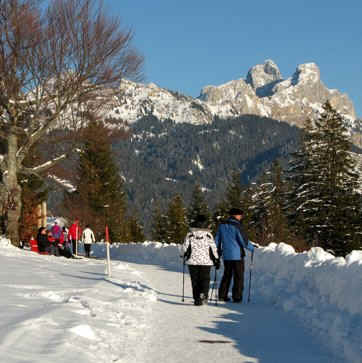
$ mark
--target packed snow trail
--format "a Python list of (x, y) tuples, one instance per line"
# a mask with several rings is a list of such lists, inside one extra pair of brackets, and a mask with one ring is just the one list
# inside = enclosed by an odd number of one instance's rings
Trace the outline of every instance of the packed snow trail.
[(114, 278), (108, 279), (105, 275), (105, 264), (103, 260), (90, 259), (68, 260), (62, 257), (41, 256), (28, 251), (22, 251), (13, 247), (6, 250), (0, 250), (0, 363), (108, 363), (112, 362), (139, 363), (143, 361), (145, 347), (147, 346), (148, 318), (150, 314), (150, 305), (155, 299), (154, 293), (139, 283), (139, 273), (129, 268), (128, 263), (114, 262)]
[(149, 285), (154, 289), (158, 296), (158, 300), (152, 307), (152, 336), (147, 349), (145, 362), (200, 363), (210, 362), (245, 363), (330, 363), (335, 361), (321, 346), (314, 342), (313, 338), (287, 314), (270, 307), (256, 303), (247, 304), (219, 303), (216, 307), (214, 302), (201, 306), (194, 306), (191, 297), (191, 287), (189, 275), (185, 273), (185, 302), (181, 302), (182, 286), (182, 272), (172, 271), (159, 266), (130, 264), (133, 268), (139, 270), (147, 279)]
[[(283, 301), (292, 295), (304, 302), (295, 290), (290, 290), (291, 275), (285, 275), (285, 285), (281, 290), (281, 277), (274, 286), (269, 280), (271, 273), (255, 271), (251, 304), (222, 303), (217, 306), (212, 302), (206, 306), (197, 307), (192, 304), (190, 280), (189, 275), (185, 274), (185, 302), (181, 302), (182, 284), (182, 268), (177, 248), (156, 243), (132, 244), (112, 247), (112, 279), (105, 276), (105, 261), (101, 259), (68, 260), (62, 257), (42, 256), (4, 244), (0, 238), (0, 363), (67, 363), (71, 362), (84, 363), (170, 363), (186, 362), (265, 363), (329, 363), (360, 362), (358, 353), (360, 325), (359, 315), (353, 316), (350, 335), (340, 335), (345, 347), (349, 342), (354, 357), (344, 359), (342, 350), (339, 358), (331, 355), (334, 347), (333, 341), (328, 345), (321, 345), (318, 339), (297, 322), (295, 311), (285, 312), (257, 296), (265, 289), (274, 289)], [(331, 337), (344, 333), (343, 326), (334, 324), (333, 317), (345, 317), (345, 325), (349, 324), (348, 316), (326, 304), (326, 300), (320, 300), (324, 315), (314, 313), (314, 328), (317, 321), (325, 329), (332, 330)], [(350, 255), (346, 272), (354, 273), (359, 271), (359, 266), (351, 260), (358, 258)], [(93, 248), (97, 257), (104, 256), (105, 246), (97, 243)], [(360, 295), (360, 290), (355, 289), (343, 300), (346, 304)], [(346, 275), (341, 273), (333, 275), (333, 284), (337, 288)], [(303, 283), (300, 291), (309, 298), (312, 284)], [(326, 263), (328, 275), (337, 268)], [(263, 264), (269, 266), (271, 259), (269, 255)], [(332, 325), (326, 324), (325, 316), (332, 320)], [(316, 268), (308, 267), (310, 275)], [(317, 295), (318, 290), (314, 288), (313, 296)], [(263, 255), (258, 257), (261, 264)], [(308, 314), (304, 320), (310, 321)], [(308, 278), (308, 283), (315, 280)]]

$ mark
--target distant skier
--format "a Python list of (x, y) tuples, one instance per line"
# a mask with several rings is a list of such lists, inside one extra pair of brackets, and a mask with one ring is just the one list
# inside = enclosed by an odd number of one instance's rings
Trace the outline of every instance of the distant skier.
[(242, 227), (241, 222), (243, 215), (243, 210), (236, 208), (232, 208), (229, 213), (230, 217), (218, 227), (215, 239), (219, 253), (223, 257), (224, 263), (224, 274), (219, 289), (219, 300), (224, 301), (230, 301), (228, 293), (232, 278), (233, 278), (233, 283), (232, 294), (233, 302), (242, 302), (244, 283), (244, 266), (245, 248), (252, 252), (254, 249), (254, 245), (249, 240)]
[(211, 232), (208, 228), (206, 215), (198, 215), (195, 220), (190, 231), (186, 236), (183, 246), (183, 255), (189, 269), (191, 279), (193, 296), (195, 305), (202, 305), (207, 302), (210, 282), (210, 271), (212, 264), (219, 268), (219, 258), (215, 242)]
[(95, 239), (93, 231), (91, 230), (89, 225), (87, 225), (83, 232), (82, 237), (82, 242), (84, 243), (85, 255), (86, 257), (90, 257), (91, 248), (91, 244), (95, 242)]

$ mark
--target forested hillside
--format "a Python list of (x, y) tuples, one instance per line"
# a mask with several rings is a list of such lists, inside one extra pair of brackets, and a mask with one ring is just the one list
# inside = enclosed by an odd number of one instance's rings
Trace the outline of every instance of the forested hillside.
[(177, 193), (181, 194), (186, 204), (190, 199), (192, 191), (197, 182), (207, 191), (207, 198), (211, 207), (216, 204), (223, 195), (227, 184), (230, 180), (233, 172), (237, 171), (241, 173), (241, 181), (246, 184), (250, 182), (277, 158), (287, 159), (289, 153), (296, 149), (300, 130), (283, 122), (256, 116), (247, 115), (237, 118), (224, 120), (216, 119), (213, 123), (205, 125), (179, 124), (169, 121), (161, 121), (152, 116), (143, 118), (131, 126), (131, 135), (129, 139), (114, 143), (114, 149), (125, 181), (124, 186), (127, 192), (129, 207), (134, 209), (136, 213), (140, 213), (147, 227), (153, 203), (157, 201), (162, 205), (168, 203), (171, 197)]

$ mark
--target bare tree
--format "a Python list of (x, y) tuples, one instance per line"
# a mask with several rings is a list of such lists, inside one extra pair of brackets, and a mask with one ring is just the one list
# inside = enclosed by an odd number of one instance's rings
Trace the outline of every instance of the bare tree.
[(46, 9), (35, 0), (0, 0), (0, 136), (7, 144), (7, 150), (0, 160), (0, 166), (3, 178), (1, 186), (5, 196), (12, 195), (13, 205), (8, 210), (8, 235), (14, 245), (19, 245), (18, 224), (21, 207), (21, 189), (18, 179), (19, 174), (41, 174), (66, 157), (66, 154), (53, 155), (44, 163), (30, 167), (24, 166), (24, 160), (29, 154), (32, 148), (51, 130), (72, 115), (75, 106), (82, 111), (85, 104), (96, 101), (100, 90), (107, 88), (109, 93), (116, 92), (122, 78), (141, 80), (143, 59), (131, 46), (132, 30), (121, 28), (119, 19), (107, 16), (99, 0), (52, 0)]

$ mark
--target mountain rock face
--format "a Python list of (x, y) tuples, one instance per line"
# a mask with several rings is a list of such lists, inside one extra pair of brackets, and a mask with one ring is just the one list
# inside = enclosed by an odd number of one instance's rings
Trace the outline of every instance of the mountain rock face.
[(266, 60), (263, 65), (257, 65), (251, 68), (247, 75), (246, 82), (252, 86), (258, 96), (261, 97), (270, 96), (272, 89), (276, 83), (282, 81), (282, 76), (277, 65), (271, 60)]
[(118, 106), (110, 111), (106, 116), (119, 119), (133, 123), (142, 117), (152, 115), (161, 120), (169, 119), (178, 123), (183, 122), (195, 124), (204, 124), (211, 123), (215, 117), (224, 118), (233, 118), (245, 114), (250, 114), (267, 117), (288, 122), (293, 125), (302, 126), (305, 119), (309, 117), (314, 118), (321, 109), (322, 104), (329, 100), (333, 107), (353, 123), (356, 117), (353, 104), (346, 94), (343, 94), (337, 90), (327, 88), (320, 79), (320, 70), (315, 63), (300, 64), (293, 75), (284, 80), (278, 67), (272, 60), (267, 60), (262, 64), (253, 66), (249, 71), (245, 79), (233, 80), (220, 86), (207, 86), (202, 89), (199, 98), (194, 98), (161, 88), (152, 83), (147, 85), (126, 81), (122, 82), (118, 99)]

